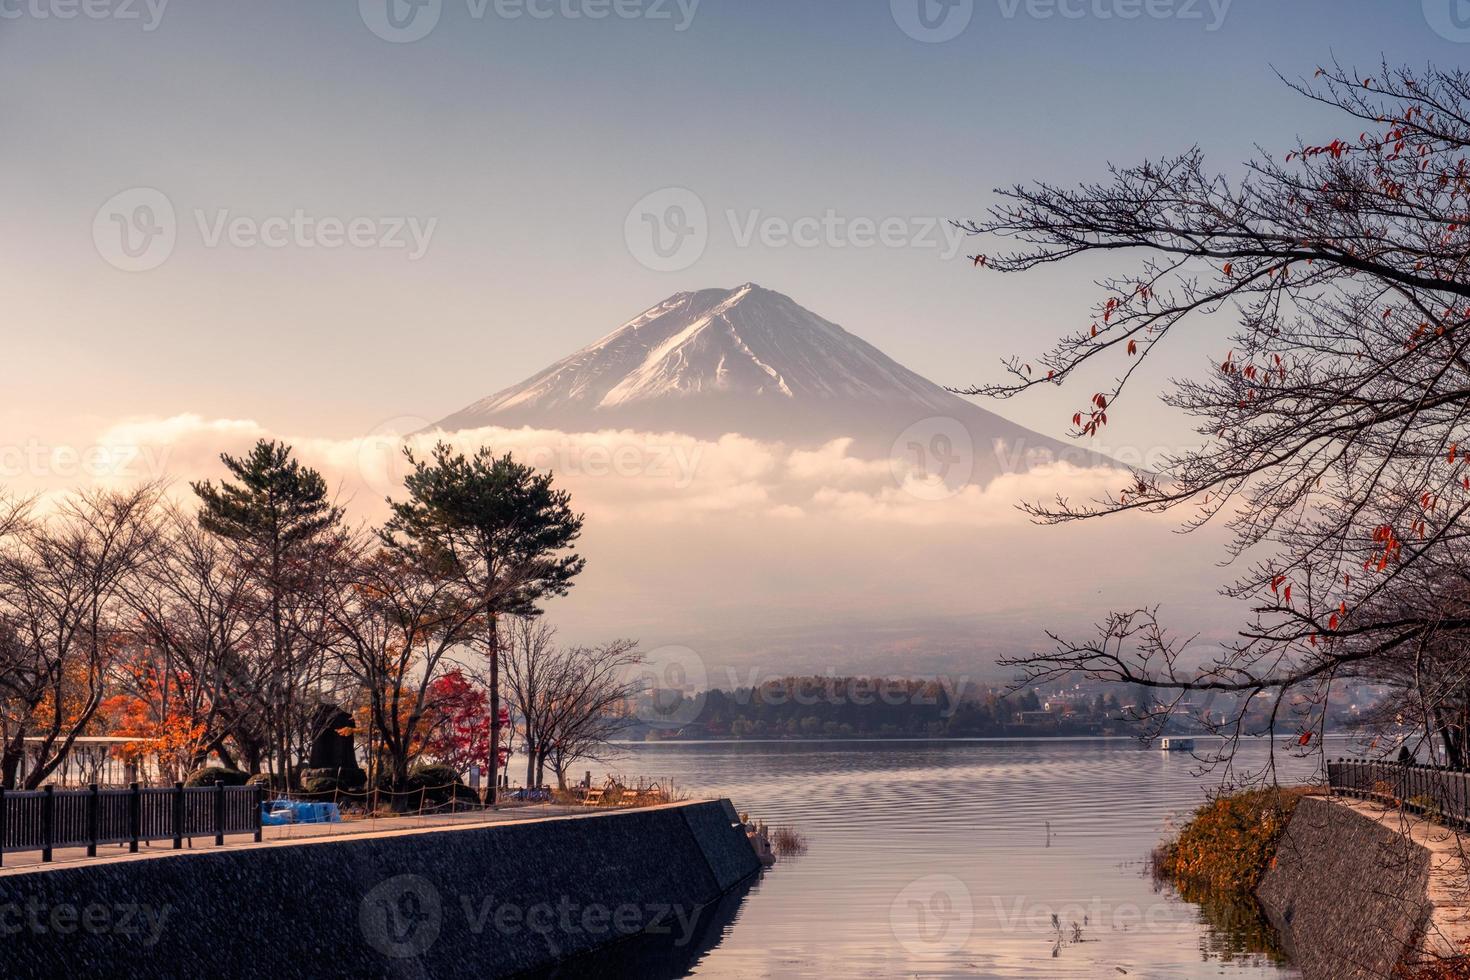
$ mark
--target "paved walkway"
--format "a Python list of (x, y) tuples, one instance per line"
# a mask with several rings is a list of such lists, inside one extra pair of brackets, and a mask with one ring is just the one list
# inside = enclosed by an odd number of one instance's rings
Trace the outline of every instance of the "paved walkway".
[[(263, 843), (257, 845), (250, 834), (226, 835), (224, 848), (262, 847), (285, 842), (358, 834), (377, 834), (438, 828), (467, 827), (575, 815), (589, 815), (615, 811), (608, 809), (548, 804), (511, 805), (493, 810), (448, 814), (356, 819), (330, 824), (298, 824), (263, 827)], [(96, 858), (88, 858), (85, 847), (56, 848), (50, 864), (42, 863), (40, 850), (5, 853), (0, 875), (16, 874), (43, 868), (164, 856), (175, 853), (170, 839), (140, 842), (138, 855), (130, 854), (127, 844), (99, 845)], [(215, 850), (213, 834), (184, 840), (184, 848), (195, 852)]]
[(1426, 953), (1441, 956), (1461, 955), (1470, 941), (1470, 855), (1466, 855), (1470, 838), (1418, 814), (1370, 800), (1360, 800), (1334, 796), (1331, 800), (1381, 824), (1395, 833), (1403, 835), (1429, 852), (1430, 858), (1427, 897), (1434, 907), (1423, 938)]

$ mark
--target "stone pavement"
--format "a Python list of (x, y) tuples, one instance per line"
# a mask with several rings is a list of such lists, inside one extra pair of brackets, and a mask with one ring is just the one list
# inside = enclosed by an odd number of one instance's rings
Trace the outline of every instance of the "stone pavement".
[[(454, 814), (413, 815), (345, 820), (330, 824), (297, 824), (263, 827), (263, 843), (257, 845), (249, 834), (226, 835), (224, 848), (262, 847), (279, 842), (348, 835), (382, 833), (444, 827), (468, 827), (571, 815), (586, 815), (608, 811), (598, 808), (548, 804), (509, 805), (489, 811), (473, 811)], [(51, 865), (43, 864), (40, 850), (5, 853), (0, 875), (19, 873), (45, 867), (156, 857), (175, 853), (170, 839), (140, 842), (138, 854), (130, 854), (127, 843), (99, 845), (96, 858), (88, 858), (85, 847), (55, 848)], [(184, 850), (216, 850), (213, 834), (184, 839)]]

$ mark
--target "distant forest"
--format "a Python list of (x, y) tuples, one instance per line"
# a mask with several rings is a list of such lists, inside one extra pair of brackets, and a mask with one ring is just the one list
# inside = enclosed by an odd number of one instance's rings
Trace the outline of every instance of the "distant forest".
[(945, 680), (896, 680), (879, 678), (787, 677), (750, 687), (711, 690), (696, 696), (703, 704), (687, 706), (695, 720), (676, 730), (650, 730), (647, 737), (717, 738), (850, 737), (962, 737), (1016, 735), (1136, 734), (1134, 705), (1142, 691), (1125, 690), (1121, 702), (1118, 692), (1070, 690), (1047, 693), (1029, 689), (1011, 693), (966, 682), (956, 684)]
[[(664, 690), (645, 695), (659, 700), (656, 711), (641, 716), (691, 718), (681, 725), (637, 724), (625, 732), (629, 737), (646, 739), (896, 737), (1004, 737), (1141, 735), (1167, 715), (1166, 732), (1205, 733), (1219, 726), (1224, 718), (1242, 717), (1244, 733), (1255, 734), (1270, 729), (1270, 699), (1243, 699), (1227, 696), (1189, 700), (1179, 697), (1164, 708), (1146, 687), (1088, 682), (1011, 689), (948, 679), (902, 679), (792, 675), (755, 685), (692, 694)], [(1334, 730), (1355, 729), (1380, 695), (1370, 687), (1346, 687), (1331, 699), (1329, 720)]]

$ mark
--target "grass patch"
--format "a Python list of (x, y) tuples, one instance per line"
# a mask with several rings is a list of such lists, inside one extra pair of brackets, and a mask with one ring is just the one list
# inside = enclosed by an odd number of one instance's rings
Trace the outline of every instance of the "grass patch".
[(1175, 839), (1161, 844), (1152, 857), (1154, 877), (1170, 881), (1183, 893), (1207, 891), (1218, 899), (1250, 897), (1275, 858), (1276, 846), (1299, 800), (1309, 792), (1304, 788), (1269, 788), (1219, 796), (1197, 810)]
[(771, 830), (770, 837), (773, 851), (779, 857), (792, 857), (803, 854), (808, 850), (808, 841), (804, 834), (794, 828), (786, 826), (780, 826)]

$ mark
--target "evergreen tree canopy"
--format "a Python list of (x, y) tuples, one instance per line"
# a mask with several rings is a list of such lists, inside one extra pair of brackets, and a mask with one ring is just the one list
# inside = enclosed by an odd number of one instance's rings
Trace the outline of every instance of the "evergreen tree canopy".
[(221, 453), (221, 460), (238, 482), (222, 482), (217, 486), (207, 480), (190, 484), (203, 503), (198, 520), (204, 529), (231, 541), (266, 543), (275, 551), (286, 550), (337, 526), (343, 511), (329, 502), (326, 483), (320, 473), (293, 460), (291, 446), (261, 439), (247, 456), (240, 458)]
[(510, 453), (497, 457), (485, 446), (469, 458), (440, 442), (427, 462), (416, 459), (410, 449), (405, 451), (413, 470), (404, 481), (411, 498), (403, 502), (388, 501), (393, 512), (381, 535), (387, 546), (445, 564), (447, 571), (475, 584), (489, 614), (536, 615), (540, 599), (565, 594), (586, 560), (569, 549), (580, 535), (583, 517), (570, 509), (570, 494), (553, 488), (553, 477), (514, 460)]

